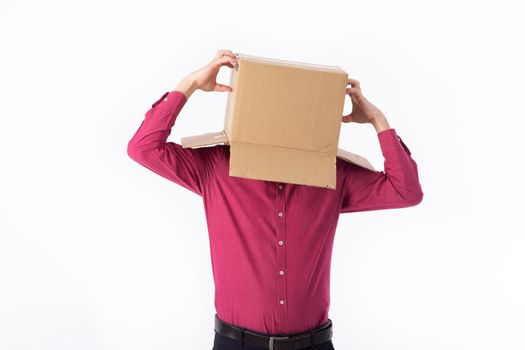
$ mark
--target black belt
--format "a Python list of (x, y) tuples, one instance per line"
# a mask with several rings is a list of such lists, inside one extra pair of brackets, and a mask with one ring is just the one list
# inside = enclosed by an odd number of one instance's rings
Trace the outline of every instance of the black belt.
[(330, 319), (324, 324), (312, 330), (302, 333), (287, 335), (268, 335), (231, 324), (222, 320), (215, 313), (215, 332), (232, 339), (236, 340), (241, 344), (246, 344), (272, 350), (294, 350), (306, 348), (329, 341), (332, 337), (333, 333), (332, 326), (332, 322)]

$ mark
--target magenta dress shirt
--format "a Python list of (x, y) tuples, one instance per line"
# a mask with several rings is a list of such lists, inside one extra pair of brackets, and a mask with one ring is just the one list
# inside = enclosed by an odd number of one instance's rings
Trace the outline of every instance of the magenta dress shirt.
[(293, 334), (316, 328), (327, 321), (330, 302), (330, 269), (332, 250), (339, 214), (344, 213), (415, 206), (422, 201), (423, 195), (419, 180), (416, 162), (411, 158), (411, 153), (393, 128), (377, 133), (384, 160), (384, 171), (372, 171), (337, 158), (337, 180), (335, 189), (251, 179), (229, 176), (229, 145), (183, 149), (180, 144), (167, 141), (176, 119), (188, 99), (181, 91), (166, 92), (146, 113), (144, 120), (128, 144), (127, 151), (129, 157), (146, 168), (202, 197), (206, 216), (215, 289), (215, 311), (220, 319), (239, 326), (267, 334)]

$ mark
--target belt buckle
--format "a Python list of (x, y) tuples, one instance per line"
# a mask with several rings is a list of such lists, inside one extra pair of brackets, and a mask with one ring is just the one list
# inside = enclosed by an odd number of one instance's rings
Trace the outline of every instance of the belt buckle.
[(284, 336), (280, 337), (276, 336), (270, 336), (269, 345), (269, 350), (274, 350), (274, 339), (287, 339), (291, 337), (289, 336)]

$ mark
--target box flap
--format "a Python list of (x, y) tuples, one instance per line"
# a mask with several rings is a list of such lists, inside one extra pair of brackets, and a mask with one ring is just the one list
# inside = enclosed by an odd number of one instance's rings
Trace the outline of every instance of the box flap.
[(228, 143), (228, 137), (224, 131), (214, 132), (191, 136), (181, 137), (181, 144), (183, 148), (192, 147), (196, 147), (208, 145), (213, 145), (221, 143)]
[(337, 153), (337, 157), (338, 157), (345, 160), (370, 170), (375, 171), (377, 171), (376, 170), (370, 162), (365, 158), (359, 155), (340, 148), (338, 148)]
[(336, 157), (330, 154), (271, 146), (238, 142), (232, 141), (230, 149), (230, 164), (229, 175), (254, 179), (307, 185), (326, 188), (335, 189), (336, 185)]

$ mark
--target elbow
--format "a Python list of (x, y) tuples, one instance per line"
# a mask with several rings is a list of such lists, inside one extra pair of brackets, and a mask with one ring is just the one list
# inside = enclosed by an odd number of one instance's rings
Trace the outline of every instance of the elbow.
[(127, 147), (127, 155), (133, 160), (138, 162), (139, 160), (140, 152), (141, 154), (140, 149), (137, 144), (134, 143), (132, 139), (131, 141), (128, 142)]
[(394, 186), (394, 181), (392, 181), (392, 185), (395, 189), (396, 194), (398, 199), (403, 207), (410, 207), (415, 206), (421, 203), (423, 199), (424, 195), (422, 188), (416, 173), (416, 177), (408, 177), (402, 181), (397, 181)]
[(404, 197), (404, 202), (405, 200), (407, 206), (410, 207), (415, 206), (421, 203), (423, 199), (424, 195), (424, 194), (420, 185), (416, 189), (412, 189), (408, 191), (406, 195)]

